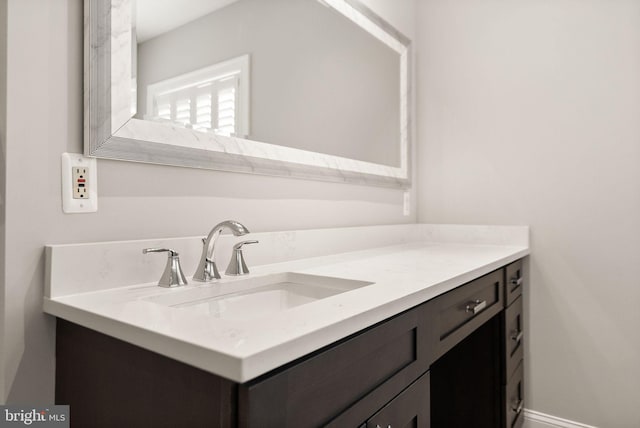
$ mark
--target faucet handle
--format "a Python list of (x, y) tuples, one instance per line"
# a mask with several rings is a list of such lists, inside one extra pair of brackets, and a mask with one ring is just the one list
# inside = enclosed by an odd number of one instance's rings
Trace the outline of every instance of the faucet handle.
[(248, 244), (255, 244), (260, 242), (257, 240), (247, 240), (238, 243), (233, 246), (233, 250), (241, 250), (242, 246)]
[(142, 250), (143, 254), (164, 252), (168, 252), (168, 258), (166, 266), (162, 276), (158, 282), (158, 286), (165, 287), (175, 287), (188, 284), (180, 266), (179, 255), (174, 249), (160, 248), (146, 248)]
[(172, 249), (162, 248), (146, 248), (142, 250), (143, 254), (152, 253), (165, 252), (169, 252), (169, 257), (177, 256), (180, 254), (176, 252), (176, 251)]
[(251, 244), (255, 244), (260, 242), (256, 240), (248, 240), (235, 244), (233, 247), (232, 256), (228, 266), (225, 272), (226, 275), (231, 275), (235, 276), (240, 275), (245, 275), (249, 273), (249, 269), (248, 269), (244, 259), (242, 248), (244, 245)]

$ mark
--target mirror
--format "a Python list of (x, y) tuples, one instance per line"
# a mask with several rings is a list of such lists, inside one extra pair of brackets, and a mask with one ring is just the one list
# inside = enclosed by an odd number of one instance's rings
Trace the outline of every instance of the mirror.
[(356, 0), (121, 0), (117, 1), (85, 0), (85, 153), (90, 156), (154, 163), (405, 188), (409, 186), (409, 40)]

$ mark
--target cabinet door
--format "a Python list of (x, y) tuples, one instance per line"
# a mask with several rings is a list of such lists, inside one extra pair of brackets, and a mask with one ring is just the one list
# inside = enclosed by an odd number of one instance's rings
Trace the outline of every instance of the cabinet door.
[(396, 397), (366, 422), (366, 428), (430, 428), (430, 392), (429, 373), (426, 373)]
[(396, 396), (428, 369), (433, 353), (430, 316), (431, 312), (427, 303), (386, 321), (347, 339), (293, 363), (282, 370), (240, 386), (239, 391), (239, 428), (261, 427), (300, 428), (324, 426), (339, 428), (357, 426)]
[(524, 387), (523, 364), (521, 363), (508, 383), (504, 388), (504, 412), (505, 428), (522, 428), (524, 421), (523, 411), (524, 403)]
[(521, 296), (508, 307), (504, 313), (504, 338), (503, 342), (504, 356), (504, 362), (503, 378), (505, 383), (513, 374), (516, 369), (523, 359), (524, 322), (523, 317), (523, 298)]

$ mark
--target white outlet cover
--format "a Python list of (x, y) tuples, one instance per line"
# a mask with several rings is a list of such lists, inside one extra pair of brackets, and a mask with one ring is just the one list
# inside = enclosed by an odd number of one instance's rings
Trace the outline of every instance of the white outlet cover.
[[(87, 213), (96, 212), (98, 208), (97, 177), (97, 162), (96, 158), (91, 158), (75, 153), (63, 153), (61, 157), (62, 195), (62, 205), (64, 213)], [(88, 169), (88, 177), (87, 181), (88, 189), (87, 193), (88, 197), (85, 199), (73, 199), (73, 181), (72, 170), (75, 166)]]

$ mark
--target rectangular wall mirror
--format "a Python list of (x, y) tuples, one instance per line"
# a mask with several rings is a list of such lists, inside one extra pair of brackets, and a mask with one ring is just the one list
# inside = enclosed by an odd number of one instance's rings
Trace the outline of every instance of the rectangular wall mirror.
[(409, 40), (357, 0), (100, 0), (85, 0), (85, 154), (96, 157), (249, 173), (264, 174), (402, 188), (410, 187)]

